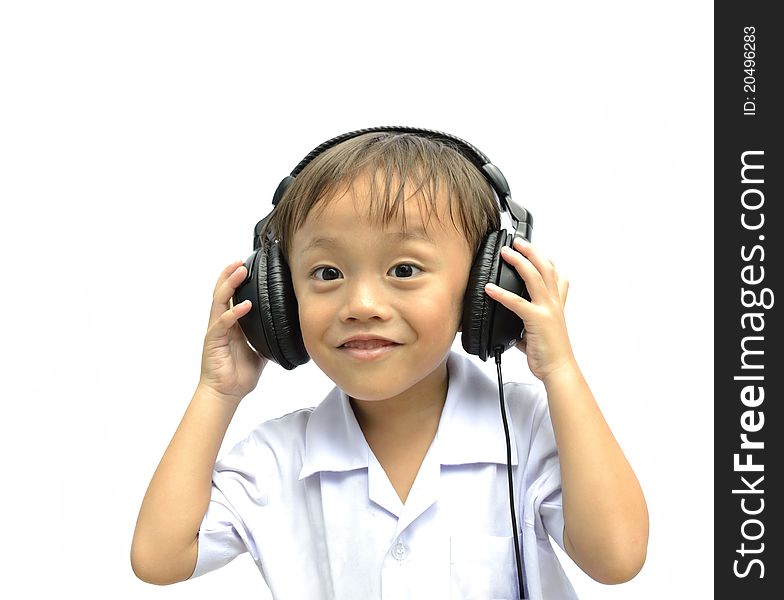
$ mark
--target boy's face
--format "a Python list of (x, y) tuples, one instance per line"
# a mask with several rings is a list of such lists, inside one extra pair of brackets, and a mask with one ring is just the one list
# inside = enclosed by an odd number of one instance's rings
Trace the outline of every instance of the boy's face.
[[(424, 233), (425, 208), (420, 215), (420, 198), (411, 198), (405, 204), (406, 232), (420, 237), (402, 240), (402, 218), (394, 219), (386, 226), (372, 224), (368, 218), (369, 202), (367, 179), (358, 178), (349, 192), (338, 199), (328, 199), (323, 212), (311, 211), (303, 225), (291, 238), (289, 263), (299, 308), (299, 316), (304, 345), (310, 356), (326, 375), (351, 397), (360, 400), (382, 400), (414, 394), (441, 393), (446, 376), (446, 360), (461, 320), (464, 294), (473, 256), (465, 235), (456, 229), (449, 218), (445, 198), (437, 198), (437, 215), (432, 216)], [(347, 339), (362, 334), (381, 337), (397, 343), (386, 348), (363, 350), (340, 347)]]

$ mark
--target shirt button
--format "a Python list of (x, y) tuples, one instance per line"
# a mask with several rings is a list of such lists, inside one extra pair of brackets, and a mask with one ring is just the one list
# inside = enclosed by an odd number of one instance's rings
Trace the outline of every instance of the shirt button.
[(393, 547), (391, 553), (394, 558), (400, 562), (404, 561), (407, 557), (409, 552), (409, 548), (402, 542), (398, 541)]

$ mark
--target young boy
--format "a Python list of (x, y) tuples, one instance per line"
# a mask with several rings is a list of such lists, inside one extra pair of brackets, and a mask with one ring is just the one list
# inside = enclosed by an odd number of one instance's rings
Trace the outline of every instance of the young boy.
[[(238, 403), (254, 389), (268, 361), (249, 346), (238, 322), (253, 306), (229, 302), (248, 273), (240, 260), (228, 266), (217, 280), (203, 351), (200, 383), (153, 477), (141, 507), (131, 550), (132, 567), (139, 579), (159, 585), (183, 581), (220, 567), (249, 550), (275, 599), (520, 598), (509, 510), (507, 459), (496, 385), (473, 362), (451, 350), (461, 319), (470, 268), (483, 236), (500, 228), (499, 209), (491, 188), (476, 167), (447, 143), (409, 133), (375, 132), (354, 137), (324, 151), (307, 165), (284, 194), (266, 227), (275, 233), (290, 270), (304, 345), (309, 356), (337, 387), (315, 408), (303, 409), (262, 424), (216, 463), (217, 453)], [(504, 384), (511, 439), (515, 503), (527, 598), (553, 600), (577, 598), (551, 547), (551, 536), (585, 573), (603, 583), (621, 583), (634, 577), (646, 559), (648, 512), (638, 481), (609, 429), (573, 356), (563, 317), (568, 283), (536, 247), (518, 240), (501, 255), (522, 277), (531, 299), (488, 285), (486, 294), (522, 318), (527, 333), (517, 345), (542, 385)]]

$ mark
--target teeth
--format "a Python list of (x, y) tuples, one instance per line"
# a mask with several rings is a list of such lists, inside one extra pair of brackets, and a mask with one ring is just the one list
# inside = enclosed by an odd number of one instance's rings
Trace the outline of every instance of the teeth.
[(354, 340), (344, 344), (344, 347), (348, 348), (367, 349), (372, 349), (392, 344), (390, 342), (379, 340)]

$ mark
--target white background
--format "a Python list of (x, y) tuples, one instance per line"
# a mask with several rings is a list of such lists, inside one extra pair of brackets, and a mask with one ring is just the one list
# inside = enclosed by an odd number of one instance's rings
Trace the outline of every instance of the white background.
[[(128, 561), (133, 529), (144, 491), (196, 387), (213, 285), (224, 266), (251, 253), (251, 228), (268, 212), (275, 185), (315, 146), (336, 134), (374, 125), (403, 124), (447, 131), (475, 144), (505, 173), (515, 197), (535, 214), (534, 241), (571, 281), (566, 315), (575, 352), (609, 423), (644, 486), (652, 526), (647, 563), (635, 580), (619, 586), (598, 585), (561, 556), (581, 599), (712, 598), (713, 10), (711, 2), (353, 2), (293, 3), (164, 1), (129, 2), (3, 2), (0, 6), (0, 157), (2, 316), (0, 431), (3, 590), (14, 589), (13, 598), (160, 598), (269, 597), (248, 554), (202, 578), (163, 588), (136, 580)], [(223, 453), (260, 421), (318, 402), (332, 386), (312, 362), (291, 373), (271, 364), (257, 389), (243, 401), (224, 439)], [(505, 380), (530, 378), (522, 353), (505, 353)]]

